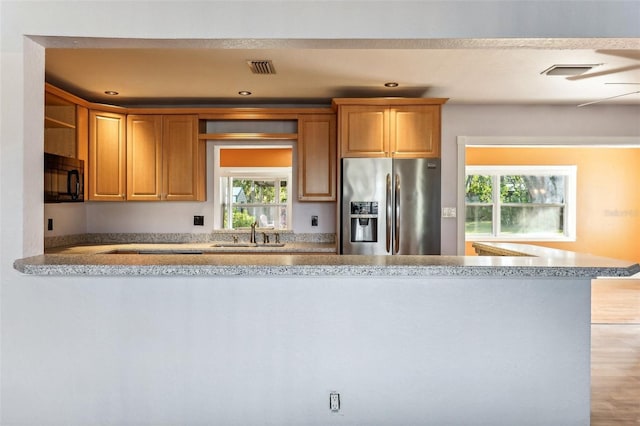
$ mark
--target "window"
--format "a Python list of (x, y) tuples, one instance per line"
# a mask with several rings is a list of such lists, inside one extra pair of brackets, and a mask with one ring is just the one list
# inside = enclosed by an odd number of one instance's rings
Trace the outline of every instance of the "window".
[(234, 229), (247, 228), (257, 222), (259, 228), (270, 228), (283, 230), (292, 228), (292, 166), (293, 152), (291, 143), (269, 144), (232, 143), (224, 141), (216, 143), (213, 148), (213, 197), (215, 202), (214, 219), (214, 229)]
[(465, 184), (465, 234), (467, 240), (517, 240), (540, 241), (566, 241), (575, 240), (575, 210), (576, 166), (467, 166)]
[(255, 222), (262, 228), (288, 229), (290, 224), (290, 169), (272, 168), (257, 168), (251, 169), (229, 168), (220, 168), (220, 182), (222, 229), (235, 229), (248, 227)]

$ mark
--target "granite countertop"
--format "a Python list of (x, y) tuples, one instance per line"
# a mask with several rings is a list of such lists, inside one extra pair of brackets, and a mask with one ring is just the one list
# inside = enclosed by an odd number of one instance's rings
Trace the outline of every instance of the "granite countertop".
[(94, 254), (165, 254), (169, 255), (184, 254), (220, 254), (241, 253), (245, 254), (258, 253), (262, 254), (317, 253), (336, 254), (336, 247), (335, 243), (289, 242), (278, 244), (249, 244), (245, 242), (234, 243), (230, 241), (211, 241), (207, 242), (167, 243), (123, 243), (101, 244), (82, 244), (45, 249), (45, 254), (81, 254), (85, 255)]
[[(158, 254), (112, 254), (108, 253), (126, 246), (132, 248), (154, 249), (177, 245), (155, 244), (80, 246), (51, 250), (44, 254), (14, 261), (14, 268), (25, 274), (68, 276), (292, 276), (334, 276), (338, 275), (377, 276), (441, 276), (550, 277), (590, 277), (605, 276), (612, 277), (629, 276), (640, 272), (640, 267), (637, 263), (562, 251), (542, 257), (530, 255), (526, 256), (384, 256), (335, 255), (335, 245), (329, 244), (333, 249), (333, 254), (317, 252), (318, 244), (302, 243), (308, 251), (313, 246), (313, 255), (293, 254), (293, 243), (278, 250), (288, 253), (283, 255), (273, 250), (270, 254), (252, 252), (240, 255), (231, 255), (217, 251), (208, 251), (201, 254)], [(181, 249), (197, 249), (203, 244), (180, 244)], [(236, 248), (232, 248), (234, 254), (239, 252)], [(215, 244), (210, 241), (207, 246)]]
[(578, 257), (587, 258), (588, 256), (595, 257), (587, 254), (552, 248), (537, 245), (501, 242), (473, 242), (472, 245), (479, 255), (500, 256), (523, 256), (551, 258), (557, 260), (572, 260)]

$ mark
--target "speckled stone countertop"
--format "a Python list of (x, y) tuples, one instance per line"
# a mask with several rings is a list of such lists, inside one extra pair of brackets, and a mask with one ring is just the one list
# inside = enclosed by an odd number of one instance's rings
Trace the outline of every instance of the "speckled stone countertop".
[(336, 254), (336, 244), (330, 243), (290, 242), (279, 244), (272, 243), (268, 244), (249, 244), (245, 242), (234, 243), (230, 241), (212, 241), (203, 243), (128, 243), (104, 244), (84, 244), (65, 247), (56, 247), (45, 250), (45, 254), (89, 255), (94, 254), (125, 254), (132, 255), (155, 254), (159, 255), (164, 254), (168, 255), (185, 254), (229, 254), (233, 253), (252, 254), (274, 254), (315, 253)]
[[(107, 252), (121, 249), (124, 245), (119, 245), (81, 246), (56, 250), (57, 252), (21, 259), (14, 262), (15, 269), (26, 274), (68, 276), (330, 276), (427, 276), (504, 277), (557, 277), (564, 278), (587, 277), (594, 278), (599, 276), (616, 277), (630, 276), (640, 271), (640, 266), (636, 263), (564, 251), (548, 252), (538, 251), (539, 256), (362, 256), (354, 255), (318, 254), (319, 245), (314, 245), (313, 255), (305, 254), (293, 254), (293, 245), (277, 248), (280, 252), (238, 254), (238, 249), (233, 249), (232, 254), (201, 250), (196, 254), (179, 253), (174, 244), (145, 244), (125, 245), (131, 248), (155, 249), (154, 254), (111, 254)], [(182, 251), (197, 250), (201, 244), (179, 244)], [(168, 250), (162, 254), (161, 246)]]

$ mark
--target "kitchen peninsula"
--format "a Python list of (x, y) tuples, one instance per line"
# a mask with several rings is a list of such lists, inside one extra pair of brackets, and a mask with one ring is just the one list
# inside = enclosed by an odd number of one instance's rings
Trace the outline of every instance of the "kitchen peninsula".
[[(589, 279), (601, 276), (628, 276), (640, 272), (640, 265), (630, 262), (522, 244), (512, 244), (509, 256), (382, 256), (336, 255), (333, 244), (307, 243), (288, 243), (281, 246), (262, 246), (248, 247), (242, 244), (235, 248), (233, 243), (223, 245), (210, 243), (84, 245), (50, 250), (48, 254), (17, 260), (14, 265), (20, 272), (37, 275), (173, 275), (198, 276), (314, 276), (351, 275), (382, 276), (447, 277), (554, 278)], [(486, 243), (482, 247), (497, 247)]]
[[(267, 382), (284, 356), (293, 373), (314, 382), (308, 386), (318, 389), (319, 405), (333, 388), (340, 392), (345, 417), (355, 412), (369, 424), (399, 415), (395, 410), (379, 409), (381, 401), (415, 407), (401, 414), (404, 423), (417, 424), (428, 417), (435, 424), (490, 424), (494, 425), (533, 424), (590, 424), (590, 280), (598, 275), (625, 276), (640, 272), (638, 264), (580, 254), (555, 253), (556, 257), (510, 256), (373, 256), (322, 254), (174, 254), (176, 246), (195, 249), (191, 244), (173, 244), (165, 254), (107, 254), (93, 248), (74, 254), (69, 250), (17, 260), (13, 266), (23, 273), (44, 276), (38, 291), (47, 291), (53, 285), (60, 292), (98, 292), (95, 309), (116, 296), (118, 314), (134, 318), (145, 312), (169, 327), (176, 331), (177, 357), (187, 356), (201, 383), (215, 383), (226, 388), (234, 384), (239, 361), (259, 383)], [(406, 392), (388, 391), (381, 383), (396, 381)], [(344, 375), (360, 377), (350, 385), (343, 381)], [(240, 361), (225, 358), (235, 352)], [(232, 366), (218, 371), (216, 364)], [(94, 281), (77, 279), (94, 275)], [(232, 410), (217, 415), (234, 415)]]

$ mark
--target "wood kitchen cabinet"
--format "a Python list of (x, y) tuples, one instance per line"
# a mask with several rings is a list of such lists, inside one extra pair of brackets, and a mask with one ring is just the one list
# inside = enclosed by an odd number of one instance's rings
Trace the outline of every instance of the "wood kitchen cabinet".
[(198, 137), (198, 115), (128, 115), (127, 123), (127, 200), (142, 201), (170, 200), (177, 201), (196, 201), (205, 199), (204, 182), (204, 143), (200, 143)]
[[(88, 182), (89, 178), (88, 157), (89, 117), (86, 101), (49, 84), (45, 84), (45, 91), (44, 152), (83, 160), (85, 165), (84, 170), (83, 182)], [(84, 191), (85, 199), (88, 199), (88, 191)]]
[(151, 200), (157, 201), (162, 197), (162, 116), (150, 115), (127, 115), (127, 177), (126, 181), (127, 191), (126, 199), (138, 201)]
[(125, 130), (126, 118), (125, 114), (93, 110), (89, 110), (89, 200), (102, 201), (124, 201), (126, 196), (126, 134)]
[(205, 143), (198, 140), (198, 115), (164, 115), (162, 122), (162, 161), (163, 199), (177, 201), (204, 201), (206, 197), (205, 190), (206, 173), (205, 168)]
[(74, 158), (77, 156), (77, 133), (76, 129), (77, 115), (77, 107), (75, 103), (63, 97), (47, 91), (45, 95), (44, 143), (44, 152)]
[(340, 157), (374, 157), (419, 158), (440, 157), (440, 136), (441, 106), (447, 99), (399, 98), (338, 98), (333, 100), (334, 107), (338, 108)]
[(297, 147), (298, 159), (298, 200), (303, 201), (336, 201), (336, 117), (332, 114), (315, 114), (313, 115), (301, 115), (298, 121), (298, 143)]

